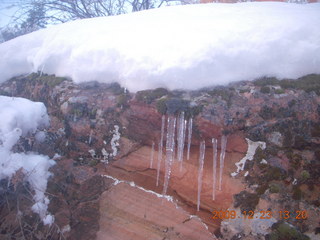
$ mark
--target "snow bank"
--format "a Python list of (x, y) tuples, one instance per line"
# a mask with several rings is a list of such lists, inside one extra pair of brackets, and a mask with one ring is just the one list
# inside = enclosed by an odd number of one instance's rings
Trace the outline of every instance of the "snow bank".
[(47, 181), (50, 175), (49, 168), (55, 163), (46, 156), (40, 155), (33, 153), (15, 153), (11, 152), (12, 147), (15, 145), (21, 136), (25, 136), (30, 133), (35, 133), (38, 128), (44, 127), (49, 124), (49, 120), (46, 109), (43, 103), (36, 102), (32, 102), (26, 99), (20, 98), (15, 98), (0, 96), (0, 176), (0, 180), (6, 178), (11, 178), (18, 170), (22, 170), (25, 176), (25, 180), (29, 182), (35, 193), (33, 197), (35, 203), (32, 207), (33, 211), (39, 214), (45, 225), (53, 223), (53, 217), (49, 214), (47, 214), (47, 207), (50, 200), (44, 195), (47, 185)]
[(76, 82), (95, 80), (108, 83), (116, 81), (132, 91), (158, 87), (166, 87), (170, 89), (193, 89), (240, 80), (249, 80), (266, 75), (281, 78), (296, 78), (311, 73), (320, 73), (320, 3), (309, 4), (267, 3), (205, 4), (169, 7), (124, 15), (75, 21), (51, 27), (23, 36), (0, 45), (0, 83), (16, 75), (40, 71), (51, 74), (70, 77)]

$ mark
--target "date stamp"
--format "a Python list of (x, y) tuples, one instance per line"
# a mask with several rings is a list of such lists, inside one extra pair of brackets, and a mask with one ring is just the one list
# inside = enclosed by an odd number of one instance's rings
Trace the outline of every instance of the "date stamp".
[(212, 218), (215, 219), (219, 219), (223, 220), (228, 219), (259, 219), (270, 219), (273, 217), (280, 219), (289, 219), (289, 218), (293, 219), (304, 220), (308, 218), (308, 212), (305, 210), (290, 211), (284, 210), (274, 211), (243, 211), (240, 215), (237, 211), (233, 210), (221, 210), (219, 211), (213, 211), (212, 214), (213, 214)]

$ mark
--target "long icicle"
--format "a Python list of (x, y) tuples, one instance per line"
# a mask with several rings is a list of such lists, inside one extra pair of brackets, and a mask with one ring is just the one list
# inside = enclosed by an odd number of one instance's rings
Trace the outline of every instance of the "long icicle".
[(187, 153), (187, 160), (191, 159), (190, 158), (190, 149), (192, 137), (192, 130), (193, 120), (194, 119), (190, 118), (188, 124), (188, 138)]
[(227, 138), (224, 134), (221, 139), (221, 144), (220, 161), (220, 166), (219, 183), (219, 189), (221, 192), (222, 186), (222, 177), (224, 166), (225, 151), (226, 151)]
[(180, 161), (180, 170), (181, 170), (183, 158), (184, 143), (185, 139), (184, 140), (185, 125), (184, 116), (184, 112), (181, 112), (178, 119), (177, 140), (178, 144), (177, 149), (177, 159), (179, 163)]
[(152, 142), (152, 145), (150, 159), (150, 168), (154, 167), (153, 166), (154, 154), (154, 148), (155, 144), (156, 143)]
[(205, 149), (205, 141), (202, 141), (200, 144), (199, 164), (198, 177), (198, 186), (197, 203), (197, 210), (198, 212), (200, 208), (200, 204), (201, 190), (202, 186), (203, 168), (204, 163)]
[(212, 200), (215, 200), (216, 182), (217, 174), (216, 175), (217, 171), (217, 139), (213, 138), (212, 137), (213, 153), (213, 183), (212, 196)]
[(163, 140), (164, 136), (165, 120), (165, 115), (162, 116), (161, 127), (161, 132), (160, 141), (158, 145), (158, 158), (157, 171), (157, 175), (156, 186), (160, 185), (159, 184), (159, 178), (161, 165), (162, 159)]
[(167, 192), (168, 187), (171, 173), (171, 169), (173, 161), (173, 157), (175, 144), (174, 142), (176, 122), (176, 118), (173, 116), (169, 116), (167, 122), (167, 130), (166, 149), (165, 169), (164, 185), (163, 188), (163, 193), (161, 194), (165, 195)]
[(180, 171), (181, 173), (182, 169), (184, 159), (183, 155), (185, 142), (186, 134), (187, 124), (187, 120), (184, 120), (184, 128), (183, 133), (182, 148), (182, 159), (180, 163)]

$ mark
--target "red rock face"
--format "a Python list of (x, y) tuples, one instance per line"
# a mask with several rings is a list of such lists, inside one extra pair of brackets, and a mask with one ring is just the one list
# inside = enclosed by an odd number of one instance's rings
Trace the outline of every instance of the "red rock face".
[(142, 190), (127, 183), (119, 183), (103, 193), (100, 199), (100, 209), (101, 215), (99, 224), (100, 228), (97, 234), (97, 240), (115, 240), (130, 239), (134, 240), (147, 239), (204, 239), (202, 240), (216, 239), (205, 227), (201, 220), (193, 217), (188, 213), (174, 203), (162, 198), (157, 197), (156, 195)]
[[(197, 183), (198, 169), (198, 159), (199, 151), (198, 147), (192, 147), (190, 161), (184, 160), (182, 169), (180, 172), (180, 164), (176, 160), (173, 165), (169, 185), (168, 194), (173, 196), (179, 199), (181, 206), (192, 214), (200, 216), (204, 222), (208, 225), (211, 231), (219, 229), (219, 222), (213, 220), (211, 211), (216, 210), (227, 209), (233, 201), (233, 195), (244, 189), (244, 185), (238, 180), (230, 177), (230, 173), (235, 170), (235, 159), (239, 159), (244, 154), (233, 152), (227, 152), (225, 162), (225, 166), (226, 170), (223, 175), (223, 180), (222, 191), (216, 190), (216, 198), (214, 202), (212, 199), (212, 184), (213, 180), (212, 169), (212, 148), (207, 148), (205, 159), (201, 199), (201, 212), (196, 212), (198, 181)], [(107, 173), (117, 178), (135, 182), (138, 185), (161, 194), (163, 189), (164, 171), (164, 161), (162, 161), (160, 177), (160, 183), (158, 187), (156, 185), (156, 164), (150, 169), (150, 158), (151, 148), (147, 147), (143, 147), (138, 150), (125, 157), (114, 162), (106, 169)], [(157, 150), (154, 155), (157, 156)]]
[[(212, 210), (225, 210), (234, 205), (234, 195), (244, 190), (257, 195), (265, 206), (280, 205), (269, 196), (271, 190), (277, 191), (282, 205), (296, 207), (303, 196), (308, 209), (315, 205), (318, 194), (309, 189), (318, 189), (320, 136), (319, 121), (320, 97), (314, 93), (308, 93), (300, 89), (284, 89), (280, 94), (270, 85), (271, 93), (265, 94), (260, 92), (261, 87), (249, 82), (240, 83), (232, 86), (193, 93), (164, 92), (162, 96), (156, 95), (153, 90), (146, 92), (147, 98), (137, 98), (139, 94), (124, 93), (124, 89), (117, 85), (106, 85), (94, 83), (86, 85), (76, 85), (69, 81), (65, 81), (53, 87), (49, 87), (41, 81), (35, 83), (29, 79), (23, 78), (10, 81), (0, 86), (0, 90), (9, 89), (14, 95), (45, 102), (51, 119), (51, 125), (44, 143), (37, 143), (31, 135), (29, 149), (52, 157), (56, 152), (61, 155), (52, 171), (54, 175), (49, 181), (48, 190), (51, 201), (48, 211), (55, 216), (57, 225), (67, 239), (215, 239), (211, 234), (219, 232), (221, 219), (212, 219)], [(113, 185), (113, 181), (101, 176), (108, 175), (123, 181), (133, 181), (135, 185), (159, 194), (163, 192), (164, 172), (164, 159), (161, 164), (160, 185), (156, 186), (158, 151), (158, 143), (160, 136), (162, 110), (169, 107), (169, 99), (179, 99), (177, 108), (183, 107), (186, 102), (191, 105), (185, 110), (187, 118), (193, 114), (193, 130), (190, 160), (186, 160), (186, 146), (182, 168), (176, 160), (173, 165), (167, 194), (173, 197), (175, 204), (168, 202), (163, 203), (156, 195), (125, 183)], [(222, 135), (228, 135), (222, 180), (222, 191), (216, 190), (216, 199), (212, 200), (213, 175), (212, 170), (213, 151), (211, 141), (213, 137), (218, 139), (218, 157), (221, 150), (220, 143)], [(246, 155), (248, 147), (245, 138), (255, 141), (263, 141), (267, 143), (267, 149), (254, 156), (254, 160), (246, 164), (244, 171), (234, 178), (229, 175), (237, 170), (235, 164)], [(200, 211), (196, 211), (197, 201), (199, 156), (199, 144), (204, 139), (206, 143)], [(115, 126), (119, 127), (120, 138), (118, 146), (112, 146)], [(151, 146), (154, 141), (155, 146), (153, 167), (150, 167)], [(13, 211), (8, 219), (15, 219)], [(263, 159), (269, 164), (265, 166), (261, 163)], [(196, 214), (200, 220), (189, 217)], [(118, 155), (112, 156), (115, 147)], [(312, 220), (320, 222), (315, 215)], [(10, 220), (13, 227), (17, 223)], [(296, 179), (297, 185), (291, 184)], [(52, 239), (59, 239), (56, 234)], [(207, 230), (202, 223), (208, 226)], [(239, 203), (241, 207), (246, 204)]]

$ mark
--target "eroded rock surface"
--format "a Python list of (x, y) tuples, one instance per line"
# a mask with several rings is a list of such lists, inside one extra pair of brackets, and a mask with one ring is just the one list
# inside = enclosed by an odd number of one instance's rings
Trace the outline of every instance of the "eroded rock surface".
[[(115, 237), (109, 239), (140, 239), (144, 233), (152, 239), (214, 239), (213, 234), (223, 239), (267, 239), (266, 234), (275, 239), (284, 239), (295, 231), (298, 240), (308, 236), (316, 240), (320, 231), (319, 221), (320, 133), (319, 123), (320, 105), (318, 75), (309, 75), (294, 82), (287, 80), (281, 82), (275, 79), (261, 79), (255, 82), (240, 82), (224, 87), (217, 87), (208, 90), (189, 92), (159, 89), (130, 93), (116, 84), (106, 85), (93, 82), (75, 86), (70, 80), (45, 75), (33, 74), (29, 76), (14, 78), (0, 86), (1, 95), (19, 96), (46, 103), (52, 126), (46, 131), (44, 141), (39, 143), (34, 136), (28, 136), (15, 147), (15, 151), (36, 151), (52, 157), (57, 153), (56, 164), (52, 169), (54, 176), (50, 179), (47, 190), (50, 199), (49, 212), (55, 216), (55, 224), (48, 228), (41, 225), (37, 216), (27, 209), (33, 203), (28, 200), (28, 186), (16, 187), (5, 182), (1, 183), (1, 220), (1, 238), (6, 239), (23, 236), (27, 239), (42, 239), (49, 236), (53, 239), (64, 237), (68, 239), (107, 239), (106, 235)], [(161, 165), (160, 184), (156, 187), (157, 146), (160, 138), (161, 116), (185, 111), (186, 119), (193, 118), (194, 122), (190, 161), (185, 159), (180, 172), (180, 163), (174, 162), (167, 194), (173, 197), (175, 203), (166, 203), (160, 206), (161, 198), (124, 183), (115, 185), (112, 181), (101, 176), (108, 175), (123, 181), (133, 181), (135, 185), (162, 194), (164, 171), (164, 160)], [(248, 209), (277, 212), (281, 209), (291, 211), (291, 218), (281, 219), (279, 214), (272, 217), (278, 223), (264, 231), (252, 231), (252, 224), (247, 224), (243, 231), (231, 224), (225, 224), (229, 219), (212, 219), (214, 210), (222, 211)], [(228, 136), (222, 191), (216, 190), (216, 199), (212, 201), (212, 137), (219, 139), (218, 157), (220, 153), (220, 139), (223, 134)], [(199, 142), (206, 140), (206, 149), (200, 211), (196, 212)], [(230, 175), (237, 170), (236, 164), (247, 154), (248, 146), (246, 138), (254, 142), (260, 141), (266, 144), (266, 149), (258, 147), (253, 154), (253, 158), (245, 163), (244, 168), (234, 178)], [(308, 219), (296, 219), (293, 213), (304, 210), (309, 212)], [(155, 142), (154, 163), (150, 169), (151, 144)], [(15, 220), (18, 211), (19, 217), (27, 224), (21, 225)], [(241, 199), (236, 197), (242, 192), (246, 192)], [(291, 224), (289, 228), (279, 220)], [(194, 214), (201, 219), (190, 218)], [(258, 201), (248, 200), (254, 196)], [(208, 226), (208, 231), (204, 226), (201, 222)]]

